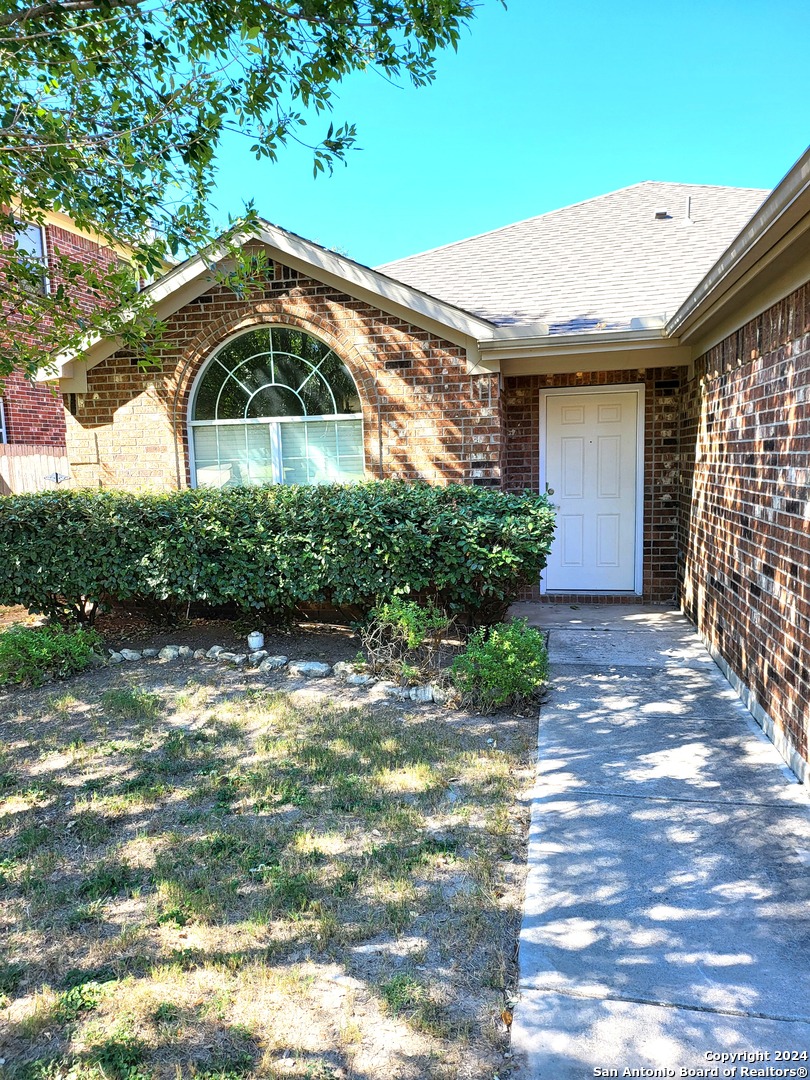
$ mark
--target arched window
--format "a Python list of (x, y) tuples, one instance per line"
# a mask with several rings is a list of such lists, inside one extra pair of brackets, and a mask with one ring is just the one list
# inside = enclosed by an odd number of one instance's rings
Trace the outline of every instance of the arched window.
[(251, 330), (229, 341), (209, 361), (194, 389), (191, 414), (193, 473), (197, 487), (273, 483), (300, 484), (355, 481), (364, 478), (362, 425), (359, 396), (354, 381), (343, 363), (327, 345), (298, 329), (274, 326)]

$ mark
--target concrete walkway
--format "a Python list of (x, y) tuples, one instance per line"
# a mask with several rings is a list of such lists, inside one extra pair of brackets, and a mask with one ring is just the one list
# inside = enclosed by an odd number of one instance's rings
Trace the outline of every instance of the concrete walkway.
[[(531, 823), (527, 892), (520, 948), (521, 998), (514, 1011), (513, 1050), (520, 1080), (582, 1080), (586, 1077), (634, 1075), (625, 1069), (660, 1070), (635, 1075), (806, 1076), (810, 1060), (779, 1061), (779, 1051), (810, 1052), (810, 805), (807, 794), (740, 703), (682, 615), (660, 608), (627, 606), (581, 607), (525, 604), (512, 611), (549, 630), (553, 691), (541, 709), (538, 776)], [(767, 1068), (805, 1069), (805, 1073), (740, 1071)], [(734, 1060), (706, 1056), (745, 1052), (753, 1056)]]

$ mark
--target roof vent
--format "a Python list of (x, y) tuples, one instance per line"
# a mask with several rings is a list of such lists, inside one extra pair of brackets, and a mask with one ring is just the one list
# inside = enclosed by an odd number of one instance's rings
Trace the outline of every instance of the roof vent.
[(670, 213), (666, 210), (657, 210), (655, 213), (655, 220), (666, 220), (671, 219)]

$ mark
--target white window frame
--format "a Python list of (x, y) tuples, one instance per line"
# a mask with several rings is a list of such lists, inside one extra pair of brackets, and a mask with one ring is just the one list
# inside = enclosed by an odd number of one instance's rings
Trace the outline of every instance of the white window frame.
[[(50, 295), (51, 291), (51, 283), (49, 271), (49, 256), (47, 238), (46, 226), (35, 223), (30, 223), (20, 219), (17, 224), (22, 225), (25, 230), (36, 229), (39, 231), (41, 244), (42, 284), (42, 288), (41, 295), (46, 296)], [(17, 238), (22, 234), (17, 233)]]
[(298, 331), (320, 341), (320, 337), (301, 328), (282, 323), (255, 325), (235, 332), (219, 343), (202, 364), (193, 381), (188, 398), (187, 423), (187, 440), (191, 488), (198, 488), (194, 433), (195, 427), (215, 427), (259, 425), (268, 428), (272, 451), (273, 483), (283, 484), (281, 444), (281, 425), (286, 423), (307, 424), (305, 423), (352, 421), (360, 423), (361, 443), (363, 450), (363, 470), (366, 474), (365, 453), (365, 434), (363, 413), (337, 414), (264, 418), (260, 417), (255, 418), (212, 420), (193, 420), (193, 413), (198, 387), (217, 355), (232, 341), (258, 329), (278, 329)]
[(2, 398), (0, 398), (0, 444), (7, 444), (8, 440), (7, 429), (5, 417), (4, 402)]

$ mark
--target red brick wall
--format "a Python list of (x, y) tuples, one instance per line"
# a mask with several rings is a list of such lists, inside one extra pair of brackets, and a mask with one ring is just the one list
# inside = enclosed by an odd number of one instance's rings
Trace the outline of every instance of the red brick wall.
[[(4, 405), (8, 442), (53, 446), (64, 446), (66, 437), (64, 411), (61, 397), (43, 384), (32, 383), (14, 374), (5, 380), (5, 385), (0, 390)], [(56, 254), (105, 270), (116, 258), (111, 251), (54, 225), (45, 225), (46, 255), (48, 259), (50, 285), (53, 290), (62, 282), (56, 268)], [(44, 318), (37, 327), (28, 326), (12, 316), (8, 321), (10, 332), (23, 336), (33, 343), (41, 339), (49, 324)], [(90, 291), (80, 283), (71, 286), (83, 310), (91, 311), (95, 303)]]
[(7, 442), (17, 444), (28, 444), (65, 447), (65, 424), (62, 397), (43, 384), (32, 383), (15, 374), (6, 378), (0, 392), (3, 401), (7, 432)]
[[(64, 283), (56, 272), (55, 257), (57, 252), (63, 257), (95, 268), (101, 272), (106, 272), (118, 258), (110, 248), (101, 246), (86, 238), (51, 224), (45, 226), (46, 232), (46, 247), (50, 268), (51, 287), (55, 288)], [(89, 312), (96, 308), (97, 302), (87, 287), (75, 282), (72, 287), (75, 297), (83, 309)]]
[[(560, 387), (602, 386), (632, 383), (645, 383), (644, 514), (644, 574), (643, 599), (652, 602), (673, 601), (677, 585), (677, 483), (680, 369), (640, 369), (578, 374), (509, 376), (504, 378), (503, 401), (505, 427), (504, 488), (514, 491), (540, 489), (540, 390)], [(568, 603), (593, 601), (593, 595), (555, 595), (554, 600)], [(623, 597), (597, 597), (608, 602), (623, 602)]]
[(453, 480), (499, 486), (501, 469), (501, 411), (498, 376), (469, 376), (464, 349), (282, 266), (277, 266), (262, 295), (244, 301), (219, 285), (169, 318), (161, 372), (140, 370), (134, 357), (120, 352), (88, 372), (88, 393), (76, 396), (75, 417), (68, 417), (68, 447), (75, 477), (81, 482), (122, 487), (181, 487), (190, 482), (186, 422), (192, 381), (216, 346), (235, 331), (273, 322), (297, 326), (325, 341), (344, 360), (359, 388), (363, 409), (367, 475), (446, 482)]
[(681, 543), (683, 554), (681, 594), (684, 611), (753, 696), (755, 714), (760, 710), (776, 724), (776, 742), (789, 758), (791, 750), (807, 762), (810, 689), (810, 430), (810, 286), (805, 286), (723, 341), (696, 362), (695, 377), (685, 387), (682, 433)]

